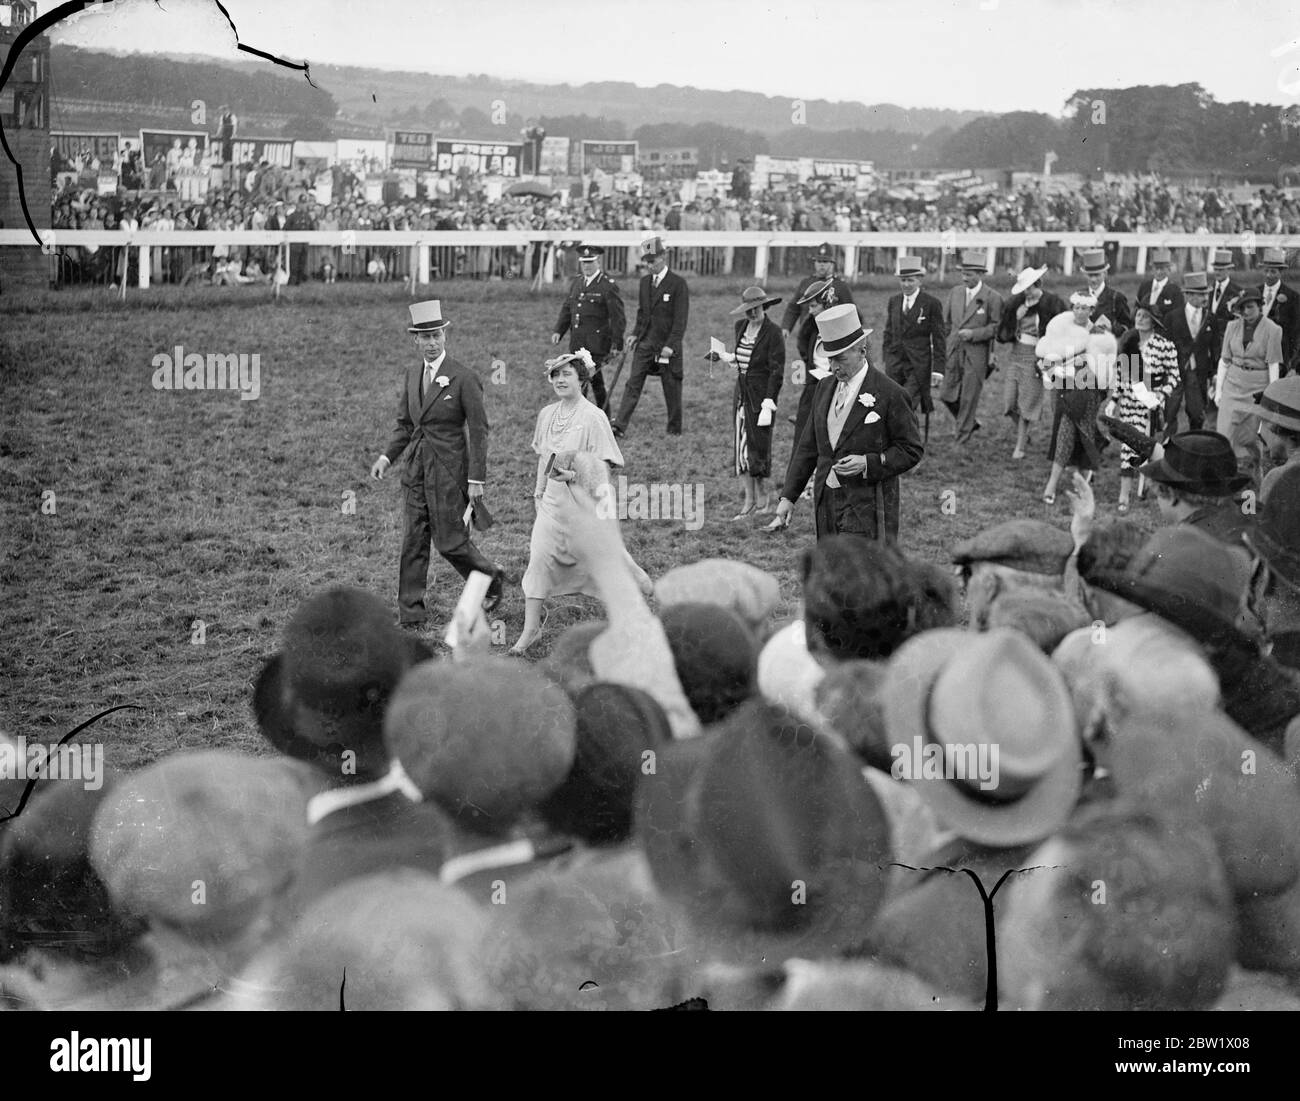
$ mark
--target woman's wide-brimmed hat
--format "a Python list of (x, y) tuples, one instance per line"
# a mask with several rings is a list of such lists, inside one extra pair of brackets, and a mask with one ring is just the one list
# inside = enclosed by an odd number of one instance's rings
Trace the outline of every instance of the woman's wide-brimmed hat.
[(823, 280), (813, 280), (807, 287), (801, 296), (796, 301), (795, 305), (804, 305), (810, 302), (821, 300), (826, 304), (833, 305), (835, 296), (833, 291), (834, 279), (830, 278)]
[(743, 293), (741, 304), (729, 312), (732, 316), (743, 315), (760, 304), (764, 310), (782, 301), (782, 297), (769, 296), (762, 287), (755, 286), (747, 288)]
[(1046, 265), (1040, 268), (1029, 267), (1022, 269), (1012, 288), (1012, 294), (1016, 295), (1024, 292), (1030, 287), (1039, 282), (1049, 269)]

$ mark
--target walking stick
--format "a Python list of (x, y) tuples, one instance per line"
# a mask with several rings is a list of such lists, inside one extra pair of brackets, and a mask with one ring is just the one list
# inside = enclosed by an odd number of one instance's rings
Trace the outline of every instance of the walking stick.
[(614, 405), (614, 396), (615, 388), (623, 370), (626, 360), (626, 351), (623, 350), (616, 353), (611, 359), (616, 361), (616, 363), (612, 381), (608, 382), (606, 386), (607, 403), (612, 409)]

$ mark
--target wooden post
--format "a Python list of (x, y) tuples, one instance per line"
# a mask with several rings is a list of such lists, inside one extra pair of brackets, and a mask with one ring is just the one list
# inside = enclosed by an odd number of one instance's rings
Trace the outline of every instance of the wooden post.
[(768, 243), (764, 242), (756, 245), (755, 266), (755, 281), (759, 286), (764, 285), (768, 270)]
[(851, 284), (855, 281), (857, 273), (858, 255), (858, 248), (856, 245), (846, 246), (845, 255), (844, 277), (845, 281)]
[(431, 257), (432, 247), (422, 244), (417, 246), (419, 261), (419, 283), (428, 285), (431, 281)]
[(1147, 260), (1148, 246), (1144, 245), (1137, 246), (1136, 273), (1140, 275), (1145, 273)]
[(138, 278), (138, 287), (146, 290), (150, 284), (151, 270), (151, 254), (149, 246), (141, 245), (139, 249)]
[(1073, 273), (1074, 248), (1062, 242), (1063, 247), (1062, 270), (1063, 274), (1068, 276)]

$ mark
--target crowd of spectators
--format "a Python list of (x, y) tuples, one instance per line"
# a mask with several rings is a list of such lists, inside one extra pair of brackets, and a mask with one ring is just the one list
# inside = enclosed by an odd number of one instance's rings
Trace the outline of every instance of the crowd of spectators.
[[(66, 188), (53, 198), (53, 229), (111, 229), (130, 224), (156, 229), (264, 229), (490, 231), (496, 230), (609, 231), (825, 233), (838, 232), (1156, 232), (1214, 234), (1287, 234), (1300, 232), (1300, 200), (1279, 189), (1259, 188), (1248, 201), (1222, 187), (1188, 187), (1151, 180), (1083, 184), (1075, 190), (1024, 185), (1014, 191), (990, 185), (908, 183), (881, 187), (865, 196), (842, 184), (812, 183), (735, 198), (689, 187), (684, 200), (681, 181), (648, 182), (631, 192), (611, 191), (597, 183), (552, 196), (495, 194), (490, 198), (483, 183), (466, 176), (440, 178), (428, 198), (400, 197), (390, 183), (386, 201), (368, 201), (363, 177), (339, 166), (320, 170), (300, 164), (292, 171), (262, 164), (236, 174), (242, 186), (212, 187), (201, 201), (187, 201), (175, 192), (124, 192), (107, 196)], [(295, 260), (290, 279), (400, 279), (408, 275), (409, 254), (396, 248), (363, 248), (346, 254), (336, 247), (314, 247)], [(508, 278), (533, 275), (538, 259), (537, 249), (463, 246), (435, 252), (434, 277)], [(218, 274), (214, 249), (159, 249), (152, 278), (179, 283), (197, 269), (209, 280)], [(121, 276), (122, 257), (92, 249), (66, 249), (60, 280), (112, 282)], [(230, 252), (242, 275), (251, 260), (258, 265), (258, 277), (276, 268), (273, 251), (251, 247)], [(774, 259), (778, 275), (799, 262), (785, 251)], [(328, 203), (316, 199), (326, 191), (311, 184), (329, 177)], [(874, 271), (876, 257), (866, 256), (861, 270)], [(707, 255), (699, 271), (711, 275)]]

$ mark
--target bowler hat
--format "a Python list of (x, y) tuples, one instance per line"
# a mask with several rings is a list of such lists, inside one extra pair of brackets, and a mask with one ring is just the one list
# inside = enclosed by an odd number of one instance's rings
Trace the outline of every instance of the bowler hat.
[(426, 332), (439, 330), (449, 325), (449, 321), (442, 319), (440, 300), (431, 300), (423, 302), (414, 303), (409, 306), (411, 324), (408, 328), (408, 332)]
[(1259, 407), (1253, 412), (1262, 420), (1294, 432), (1300, 432), (1300, 375), (1292, 374), (1273, 382), (1254, 399)]
[(920, 257), (909, 255), (899, 256), (897, 276), (901, 277), (910, 276), (923, 276), (925, 272), (924, 264)]
[(382, 711), (406, 669), (432, 655), (420, 640), (397, 629), (381, 601), (368, 592), (346, 587), (334, 587), (303, 602), (286, 627), (281, 651), (268, 660), (255, 681), (253, 707), (261, 733), (277, 750), (338, 774), (344, 751), (382, 756)]
[(782, 297), (774, 296), (768, 296), (766, 291), (760, 287), (755, 286), (747, 288), (743, 293), (741, 303), (729, 312), (733, 316), (743, 315), (756, 306), (761, 306), (764, 310), (782, 301)]
[(1229, 496), (1240, 491), (1250, 483), (1250, 475), (1238, 473), (1236, 457), (1229, 440), (1218, 433), (1206, 430), (1193, 430), (1173, 436), (1165, 445), (1162, 457), (1139, 468), (1139, 473), (1154, 481), (1182, 488), (1188, 491), (1208, 496)]
[(1300, 590), (1300, 467), (1291, 467), (1283, 470), (1271, 488), (1254, 529), (1243, 536), (1248, 546), (1267, 561), (1272, 571), (1293, 589)]
[(1259, 623), (1246, 604), (1251, 576), (1251, 561), (1243, 548), (1232, 546), (1189, 524), (1179, 524), (1159, 529), (1133, 557), (1121, 574), (1095, 578), (1090, 583), (1164, 618), (1198, 640), (1214, 642), (1233, 641), (1256, 645), (1262, 632)]
[[(953, 627), (924, 632), (912, 638), (892, 657), (884, 689), (886, 722), (896, 748), (934, 747), (945, 766), (937, 776), (914, 758), (902, 778), (912, 782), (937, 816), (962, 838), (992, 847), (1009, 847), (1047, 838), (1070, 817), (1082, 785), (1081, 758), (1070, 694), (1059, 672), (1028, 638), (1013, 630), (995, 630), (975, 635)], [(995, 764), (987, 777), (972, 776), (971, 752)]]
[(861, 323), (856, 305), (849, 303), (826, 309), (815, 318), (820, 339), (828, 356), (835, 356), (863, 342), (873, 330), (863, 328)]

